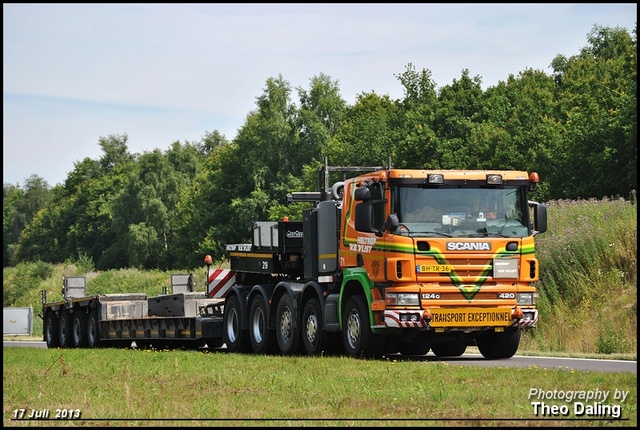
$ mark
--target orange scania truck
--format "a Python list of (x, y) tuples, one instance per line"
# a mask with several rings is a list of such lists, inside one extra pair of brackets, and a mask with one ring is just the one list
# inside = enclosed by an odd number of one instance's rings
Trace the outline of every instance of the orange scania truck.
[[(431, 351), (438, 356), (461, 356), (469, 345), (475, 345), (485, 358), (508, 358), (516, 354), (523, 329), (534, 327), (538, 319), (536, 281), (539, 277), (539, 264), (535, 254), (534, 236), (546, 230), (546, 206), (529, 200), (528, 194), (540, 180), (536, 172), (491, 170), (420, 170), (354, 167), (331, 167), (326, 164), (319, 169), (317, 193), (291, 193), (287, 201), (315, 201), (315, 207), (304, 210), (303, 221), (256, 222), (253, 226), (253, 243), (241, 245), (227, 245), (231, 269), (235, 276), (234, 284), (225, 294), (223, 340), (231, 351), (295, 353), (316, 354), (322, 351), (338, 350), (348, 355), (373, 357), (392, 352), (410, 355), (422, 355)], [(343, 177), (329, 187), (330, 172), (342, 172)]]
[(522, 330), (534, 327), (538, 319), (536, 281), (539, 277), (539, 264), (535, 254), (534, 236), (547, 230), (547, 207), (528, 199), (539, 180), (537, 173), (501, 170), (414, 170), (385, 167), (331, 167), (326, 164), (318, 169), (318, 191), (290, 193), (287, 202), (307, 202), (301, 220), (259, 221), (251, 223), (252, 243), (227, 244), (228, 268), (211, 270), (211, 257), (206, 256), (206, 292), (195, 292), (193, 274), (172, 276), (172, 291), (148, 299), (145, 294), (86, 295), (85, 279), (65, 278), (64, 300), (48, 303), (43, 293), (44, 338), (49, 347), (88, 347), (117, 345), (198, 347), (225, 348), (230, 352), (296, 354), (340, 353), (355, 357), (376, 357), (385, 354), (459, 356), (472, 344), (487, 358), (510, 358), (519, 347)]

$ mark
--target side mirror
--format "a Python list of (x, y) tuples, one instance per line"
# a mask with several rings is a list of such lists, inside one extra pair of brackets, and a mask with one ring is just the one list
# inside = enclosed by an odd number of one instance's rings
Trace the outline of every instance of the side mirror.
[(534, 226), (535, 230), (539, 233), (543, 233), (547, 231), (547, 207), (543, 204), (539, 204), (535, 206), (534, 213)]
[(395, 214), (389, 214), (389, 215), (385, 224), (385, 228), (391, 232), (391, 233), (396, 232), (399, 226), (399, 220), (397, 215)]
[(372, 204), (368, 200), (363, 202), (359, 203), (355, 206), (355, 230), (363, 232), (372, 232), (373, 228), (371, 221), (372, 217)]
[(359, 201), (365, 201), (370, 200), (371, 196), (371, 194), (369, 188), (365, 187), (360, 187), (355, 190), (354, 196), (354, 200)]

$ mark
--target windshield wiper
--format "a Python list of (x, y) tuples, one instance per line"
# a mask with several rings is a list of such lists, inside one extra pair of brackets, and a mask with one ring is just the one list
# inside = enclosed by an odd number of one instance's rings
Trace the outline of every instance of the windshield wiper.
[(511, 236), (503, 234), (504, 233), (498, 232), (488, 232), (484, 234), (486, 235), (484, 236), (501, 237), (511, 237)]
[(477, 231), (479, 232), (464, 234), (460, 236), (469, 237), (512, 237), (499, 232)]
[(411, 236), (419, 234), (421, 235), (424, 234), (433, 234), (446, 237), (454, 237), (450, 234), (442, 232), (430, 231), (411, 231), (409, 232), (410, 236)]

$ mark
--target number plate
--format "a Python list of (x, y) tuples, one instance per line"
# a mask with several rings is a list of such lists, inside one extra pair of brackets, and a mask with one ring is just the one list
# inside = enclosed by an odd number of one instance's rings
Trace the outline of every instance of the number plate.
[(509, 326), (512, 322), (511, 308), (483, 309), (452, 309), (432, 308), (431, 311), (432, 316), (430, 325), (433, 327), (453, 327), (476, 326)]
[(417, 273), (449, 273), (453, 270), (452, 269), (451, 265), (417, 265)]

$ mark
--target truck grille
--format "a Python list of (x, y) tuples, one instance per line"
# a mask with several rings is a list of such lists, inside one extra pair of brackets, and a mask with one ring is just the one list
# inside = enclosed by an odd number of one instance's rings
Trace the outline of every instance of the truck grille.
[[(417, 273), (417, 280), (420, 282), (437, 282), (443, 285), (447, 284), (452, 285), (455, 283), (476, 283), (481, 282), (488, 286), (485, 281), (492, 280), (492, 275), (493, 267), (491, 258), (481, 257), (483, 258), (462, 258), (450, 259), (445, 262), (438, 263), (441, 265), (451, 265), (451, 272)], [(434, 263), (418, 259), (419, 263), (427, 265)]]

